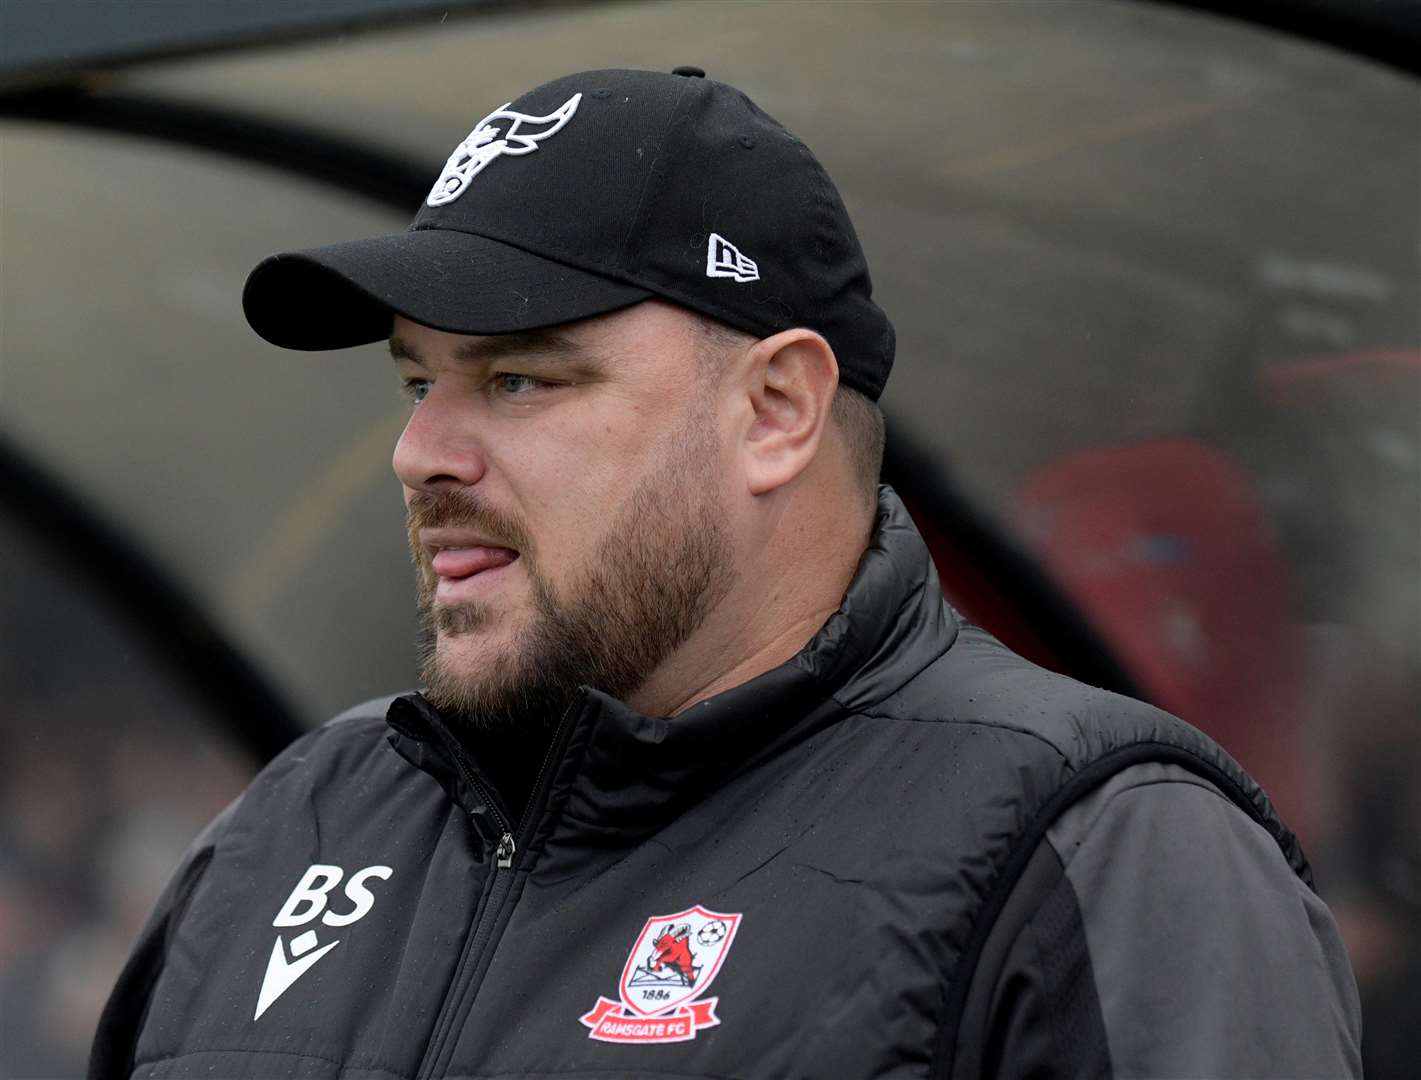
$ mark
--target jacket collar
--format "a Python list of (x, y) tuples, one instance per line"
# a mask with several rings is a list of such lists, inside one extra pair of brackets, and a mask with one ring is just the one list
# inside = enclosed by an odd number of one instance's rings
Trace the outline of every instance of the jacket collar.
[[(841, 605), (809, 643), (792, 660), (756, 678), (699, 703), (672, 718), (647, 716), (594, 689), (585, 688), (555, 749), (558, 759), (551, 783), (552, 803), (598, 847), (598, 837), (619, 845), (652, 831), (738, 772), (785, 749), (848, 714), (871, 711), (951, 647), (959, 629), (955, 615), (945, 602), (929, 553), (897, 494), (882, 486), (873, 536)], [(394, 701), (388, 715), (394, 747), (411, 762), (436, 777), (464, 808), (477, 815), (483, 801), (466, 787), (453, 756), (463, 751), (477, 772), (478, 732), (460, 734), (457, 748), (430, 723), (431, 707), (415, 694)]]

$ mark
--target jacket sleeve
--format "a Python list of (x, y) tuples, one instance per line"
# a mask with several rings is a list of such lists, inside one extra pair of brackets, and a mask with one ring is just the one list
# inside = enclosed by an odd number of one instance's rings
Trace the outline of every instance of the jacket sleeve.
[(1360, 1077), (1360, 1010), (1356, 986), (1334, 921), (1323, 902), (1292, 872), (1271, 836), (1208, 782), (1175, 765), (1143, 764), (1128, 768), (1071, 808), (1054, 824), (1027, 866), (984, 950), (964, 1017), (964, 1035), (976, 1042), (962, 1057), (974, 1060), (956, 1077), (1328, 1078)]
[(144, 925), (101, 1014), (91, 1052), (88, 1071), (89, 1080), (127, 1080), (134, 1070), (136, 1044), (146, 1016), (150, 997), (164, 963), (171, 931), (180, 920), (186, 903), (206, 869), (221, 836), (241, 800), (240, 796), (210, 823), (187, 850)]

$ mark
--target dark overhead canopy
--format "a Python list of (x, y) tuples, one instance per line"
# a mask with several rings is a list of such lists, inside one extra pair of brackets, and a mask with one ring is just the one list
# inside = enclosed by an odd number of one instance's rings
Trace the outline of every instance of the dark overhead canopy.
[(1421, 72), (1421, 0), (1271, 0), (1265, 3), (1242, 4), (1237, 0), (1153, 0), (1173, 6), (1205, 11), (1241, 21), (1259, 24), (1296, 36), (1311, 39), (1378, 60), (1410, 72)]
[(499, 6), (499, 0), (244, 0), (240, 3), (195, 3), (190, 0), (145, 0), (141, 3), (106, 4), (83, 0), (5, 0), (0, 5), (0, 90), (67, 80), (77, 73), (159, 58), (243, 47), (265, 42), (331, 34), (447, 14), (452, 15)]
[[(244, 0), (240, 3), (194, 3), (189, 0), (145, 0), (140, 4), (96, 4), (89, 0), (5, 0), (0, 5), (0, 93), (72, 80), (78, 75), (148, 60), (247, 47), (264, 42), (326, 36), (407, 21), (443, 18), (512, 5), (513, 0)], [(1151, 0), (1268, 26), (1279, 31), (1333, 45), (1413, 72), (1421, 71), (1421, 0), (1276, 0), (1263, 4), (1239, 5), (1236, 0)], [(560, 0), (523, 0), (519, 7), (550, 6)]]

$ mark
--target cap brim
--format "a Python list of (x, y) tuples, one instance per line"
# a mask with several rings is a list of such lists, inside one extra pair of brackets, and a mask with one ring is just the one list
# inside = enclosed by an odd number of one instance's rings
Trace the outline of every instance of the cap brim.
[(531, 330), (570, 322), (622, 308), (654, 295), (648, 290), (565, 265), (482, 236), (448, 230), (422, 229), (271, 256), (254, 268), (245, 285), (242, 305), (248, 322), (257, 333), (276, 346), (301, 350), (341, 349), (388, 338), (394, 312), (434, 329), (463, 334), (497, 334)]

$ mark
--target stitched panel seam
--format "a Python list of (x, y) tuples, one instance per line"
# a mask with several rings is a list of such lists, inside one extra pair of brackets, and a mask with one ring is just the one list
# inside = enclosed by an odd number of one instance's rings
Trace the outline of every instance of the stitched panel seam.
[(149, 1059), (135, 1063), (135, 1070), (159, 1064), (175, 1062), (206, 1054), (235, 1054), (247, 1057), (270, 1055), (325, 1062), (336, 1066), (342, 1073), (352, 1070), (380, 1072), (404, 1080), (409, 1080), (409, 1074), (380, 1063), (373, 1059), (369, 1059), (369, 1064), (363, 1064), (361, 1059), (345, 1061), (320, 1053), (263, 1049), (227, 1047), (207, 1047), (186, 1052), (181, 1054)]
[(857, 712), (852, 715), (869, 719), (912, 724), (954, 725), (987, 727), (1029, 737), (1043, 743), (1058, 756), (1071, 774), (1077, 770), (1067, 755), (1048, 738), (1035, 731), (1003, 722), (961, 718), (930, 718), (893, 716), (879, 713)]

